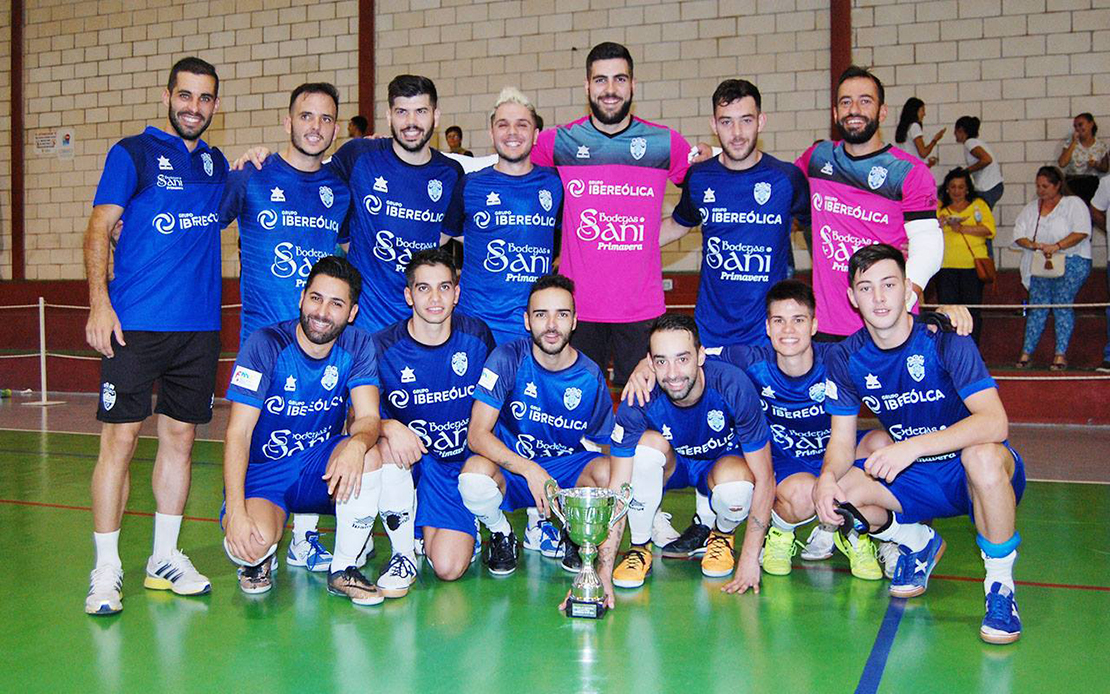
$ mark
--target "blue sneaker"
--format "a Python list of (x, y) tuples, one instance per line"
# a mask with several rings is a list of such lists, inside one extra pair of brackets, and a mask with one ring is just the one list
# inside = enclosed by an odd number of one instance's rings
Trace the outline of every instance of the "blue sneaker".
[(536, 525), (528, 525), (525, 530), (525, 540), (522, 547), (529, 551), (538, 551), (544, 556), (550, 558), (560, 558), (564, 556), (564, 551), (560, 541), (561, 535), (559, 528), (546, 519), (541, 518)]
[(291, 541), (286, 555), (287, 565), (305, 567), (309, 572), (325, 572), (330, 570), (332, 555), (321, 543), (319, 533), (315, 531), (308, 531), (302, 541)]
[(889, 591), (891, 597), (910, 598), (918, 596), (926, 592), (929, 577), (942, 556), (946, 548), (946, 543), (940, 535), (934, 531), (933, 535), (926, 547), (918, 552), (913, 552), (903, 545), (899, 547), (901, 554), (895, 568)]
[(998, 582), (994, 582), (986, 596), (985, 603), (985, 614), (980, 630), (981, 639), (987, 643), (996, 644), (1007, 644), (1012, 643), (1019, 639), (1021, 634), (1021, 623), (1015, 599), (1012, 590)]

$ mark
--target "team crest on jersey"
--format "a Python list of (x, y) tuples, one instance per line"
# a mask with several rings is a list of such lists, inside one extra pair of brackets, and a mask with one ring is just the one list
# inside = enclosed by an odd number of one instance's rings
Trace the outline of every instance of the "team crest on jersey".
[(569, 410), (575, 410), (581, 401), (582, 393), (581, 389), (572, 387), (568, 387), (565, 391), (563, 397), (564, 406)]
[(541, 189), (538, 194), (539, 201), (544, 210), (549, 212), (552, 209), (553, 201), (552, 195), (550, 191), (546, 189)]
[(114, 384), (105, 381), (102, 386), (102, 393), (101, 395), (103, 408), (107, 411), (111, 410), (116, 402), (116, 392)]
[(888, 171), (885, 167), (879, 166), (873, 166), (869, 171), (867, 180), (869, 187), (873, 190), (875, 190), (882, 186), (886, 179)]
[(211, 156), (208, 152), (203, 152), (201, 155), (204, 170), (208, 176), (212, 176), (214, 171), (213, 162)]
[(755, 184), (753, 193), (755, 199), (760, 205), (764, 205), (770, 199), (772, 190), (770, 183), (763, 181)]
[(428, 182), (427, 189), (430, 199), (434, 202), (438, 202), (442, 195), (443, 189), (441, 181), (437, 179), (433, 179)]
[(496, 191), (492, 191), (487, 195), (486, 202), (486, 206), (500, 205), (501, 203), (499, 195)]
[(270, 190), (270, 202), (287, 202), (283, 191), (280, 187), (276, 187)]
[(667, 424), (663, 424), (662, 429), (660, 433), (668, 441), (673, 439), (673, 435), (671, 429)]
[(714, 409), (709, 411), (707, 414), (707, 422), (711, 429), (717, 432), (722, 431), (725, 425), (725, 419), (722, 411)]
[(466, 353), (462, 351), (453, 353), (451, 360), (451, 365), (452, 369), (458, 376), (462, 376), (466, 374), (468, 367), (468, 358)]
[(288, 392), (292, 392), (296, 391), (297, 387), (295, 376), (289, 375), (284, 385), (284, 390)]
[(160, 170), (173, 170), (173, 166), (168, 157), (159, 155), (158, 160), (158, 165)]
[(325, 369), (321, 380), (321, 384), (326, 390), (330, 391), (334, 389), (338, 382), (339, 378), (338, 368), (334, 365), (328, 365)]
[(918, 353), (907, 357), (906, 364), (907, 369), (911, 377), (917, 382), (921, 382), (925, 378), (924, 357)]
[(334, 202), (334, 194), (332, 190), (329, 186), (321, 186), (319, 189), (319, 196), (321, 201), (325, 207), (330, 209)]
[(639, 160), (642, 159), (646, 152), (646, 147), (647, 143), (645, 138), (641, 137), (636, 137), (631, 139), (630, 144), (630, 153), (635, 160)]
[(704, 192), (703, 197), (703, 203), (715, 203), (715, 191), (711, 188), (707, 187)]
[(811, 401), (819, 403), (824, 401), (826, 388), (824, 381), (813, 385), (809, 388), (808, 395)]

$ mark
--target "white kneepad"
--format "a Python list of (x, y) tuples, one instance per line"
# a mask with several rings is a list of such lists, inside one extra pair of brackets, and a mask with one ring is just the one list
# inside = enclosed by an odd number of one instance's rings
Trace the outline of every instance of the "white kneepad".
[(713, 489), (710, 496), (712, 509), (720, 516), (734, 522), (739, 523), (746, 519), (750, 511), (755, 486), (751, 482), (743, 481), (733, 481), (717, 484)]

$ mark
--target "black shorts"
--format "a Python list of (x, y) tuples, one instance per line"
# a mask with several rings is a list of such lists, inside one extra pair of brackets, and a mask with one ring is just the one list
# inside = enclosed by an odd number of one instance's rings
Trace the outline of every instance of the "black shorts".
[(121, 346), (112, 338), (114, 358), (103, 357), (101, 363), (101, 393), (96, 419), (108, 423), (126, 423), (144, 421), (151, 413), (151, 399), (154, 382), (159, 381), (156, 412), (185, 423), (202, 424), (211, 421), (216, 374), (220, 350), (220, 336), (219, 331), (177, 332), (127, 331), (123, 334), (128, 345)]
[(650, 328), (655, 319), (627, 323), (604, 323), (579, 320), (571, 339), (571, 345), (595, 361), (606, 373), (611, 356), (613, 364), (613, 385), (621, 386), (625, 384), (638, 363), (647, 356)]

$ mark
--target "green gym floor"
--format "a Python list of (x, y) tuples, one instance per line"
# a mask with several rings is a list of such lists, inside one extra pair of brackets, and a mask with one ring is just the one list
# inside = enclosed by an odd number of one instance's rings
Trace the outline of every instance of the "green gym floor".
[[(6, 400), (0, 406), (0, 614), (1, 692), (273, 691), (494, 692), (992, 692), (1110, 691), (1106, 675), (1110, 629), (1110, 565), (1104, 534), (1110, 523), (1110, 472), (1105, 458), (1110, 432), (1097, 428), (1014, 427), (1012, 440), (1027, 459), (1030, 479), (1053, 480), (1030, 482), (1017, 518), (1024, 539), (1016, 569), (1024, 635), (1015, 646), (989, 646), (977, 638), (983, 608), (982, 565), (966, 518), (936, 522), (949, 547), (924, 596), (908, 601), (889, 599), (884, 583), (853, 579), (842, 556), (809, 565), (798, 560), (790, 577), (764, 577), (760, 595), (729, 596), (718, 590), (725, 581), (703, 579), (697, 562), (655, 559), (653, 575), (644, 589), (617, 592), (617, 609), (598, 622), (567, 619), (555, 608), (572, 580), (554, 561), (526, 552), (515, 575), (494, 579), (477, 563), (458, 583), (443, 583), (426, 571), (407, 598), (363, 609), (325, 593), (325, 576), (281, 566), (270, 594), (244, 596), (220, 547), (221, 443), (201, 440), (195, 448), (193, 484), (180, 544), (213, 583), (212, 594), (189, 599), (142, 589), (154, 507), (149, 483), (156, 442), (142, 439), (132, 466), (132, 492), (122, 530), (125, 608), (119, 616), (90, 618), (81, 609), (93, 558), (88, 484), (98, 449), (95, 431), (92, 399), (70, 395), (70, 403), (43, 412)], [(663, 504), (681, 530), (693, 510), (693, 495), (670, 493)], [(377, 536), (378, 566), (389, 553), (385, 537)], [(216, 422), (198, 435), (218, 440)], [(513, 519), (519, 536), (525, 519), (518, 513)]]

